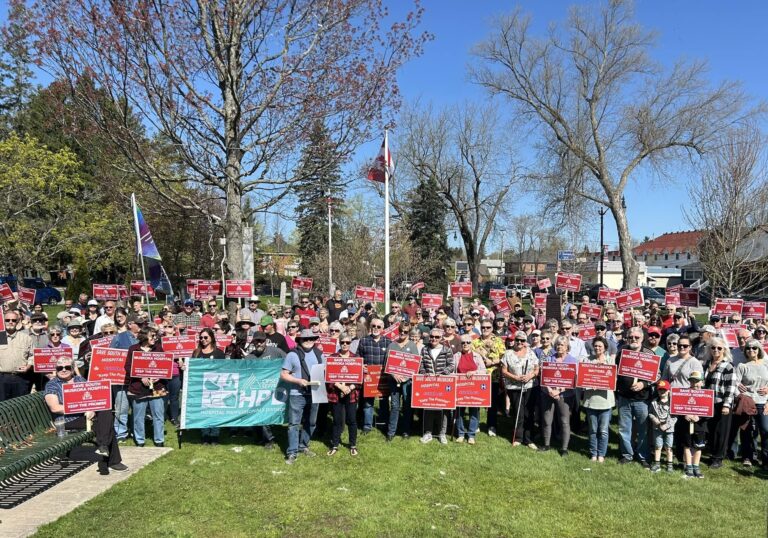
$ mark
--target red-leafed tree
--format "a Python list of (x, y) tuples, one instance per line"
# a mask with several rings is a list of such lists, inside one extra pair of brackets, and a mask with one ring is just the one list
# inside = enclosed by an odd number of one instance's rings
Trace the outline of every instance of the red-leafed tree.
[[(403, 63), (418, 53), (431, 35), (417, 31), (422, 12), (418, 4), (400, 20), (383, 25), (392, 18), (378, 0), (75, 0), (38, 0), (30, 10), (38, 61), (57, 78), (69, 81), (75, 99), (122, 153), (132, 172), (137, 173), (163, 198), (183, 208), (208, 212), (211, 205), (187, 195), (190, 182), (224, 200), (224, 212), (210, 217), (220, 222), (227, 240), (227, 272), (234, 277), (243, 276), (242, 228), (253, 212), (266, 209), (285, 196), (291, 183), (302, 180), (295, 172), (300, 146), (317, 120), (325, 122), (337, 154), (344, 158), (362, 141), (371, 137), (371, 129), (386, 123), (400, 103), (395, 74)], [(86, 86), (77, 82), (84, 76), (92, 80), (100, 93), (79, 91)], [(147, 131), (141, 135), (131, 123), (137, 116)], [(113, 106), (106, 111), (99, 101), (106, 92)], [(148, 149), (144, 134), (157, 142)]]

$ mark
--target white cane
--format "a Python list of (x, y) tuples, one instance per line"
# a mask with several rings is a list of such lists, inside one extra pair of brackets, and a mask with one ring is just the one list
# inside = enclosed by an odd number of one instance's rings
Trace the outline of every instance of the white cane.
[[(514, 444), (516, 440), (516, 435), (518, 424), (521, 405), (527, 382), (522, 382), (518, 404), (517, 409), (515, 421), (513, 425), (513, 434), (512, 443)], [(526, 375), (529, 359), (527, 356), (522, 376), (523, 375)]]

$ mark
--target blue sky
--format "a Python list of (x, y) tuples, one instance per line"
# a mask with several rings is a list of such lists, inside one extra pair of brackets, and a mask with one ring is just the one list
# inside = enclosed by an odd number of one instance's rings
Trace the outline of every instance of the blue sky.
[[(704, 59), (709, 63), (711, 80), (715, 82), (726, 79), (741, 81), (749, 95), (765, 100), (768, 75), (762, 56), (768, 48), (768, 33), (765, 26), (768, 21), (768, 2), (753, 0), (726, 2), (719, 0), (639, 0), (635, 7), (637, 19), (645, 28), (655, 29), (658, 35), (657, 46), (652, 52), (653, 58), (666, 64), (679, 59)], [(542, 31), (550, 21), (563, 21), (573, 1), (548, 0), (498, 1), (424, 0), (424, 28), (435, 34), (435, 40), (428, 44), (423, 56), (406, 65), (399, 75), (400, 89), (407, 100), (418, 99), (441, 105), (448, 105), (466, 100), (488, 99), (483, 90), (469, 82), (466, 67), (471, 60), (470, 49), (489, 34), (489, 22), (495, 14), (510, 12), (517, 6), (532, 15), (535, 30)], [(683, 167), (675, 173), (675, 181), (657, 182), (649, 187), (648, 181), (635, 181), (626, 190), (629, 225), (633, 237), (655, 236), (668, 231), (689, 229), (680, 206), (685, 199), (687, 172)], [(606, 242), (614, 248), (617, 244), (615, 226), (609, 215), (606, 219)], [(596, 225), (588, 238), (595, 248), (599, 243), (599, 229)], [(397, 132), (391, 135), (392, 152), (397, 152)], [(378, 147), (376, 142), (367, 151), (375, 155)]]

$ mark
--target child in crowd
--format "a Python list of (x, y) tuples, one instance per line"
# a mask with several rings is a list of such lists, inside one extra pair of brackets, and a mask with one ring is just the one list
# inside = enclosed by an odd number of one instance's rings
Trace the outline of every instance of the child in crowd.
[(649, 418), (652, 424), (655, 450), (654, 455), (654, 462), (650, 468), (651, 472), (659, 472), (661, 469), (661, 453), (663, 448), (666, 454), (666, 468), (667, 472), (673, 472), (674, 468), (673, 463), (673, 442), (675, 426), (677, 418), (670, 414), (670, 397), (669, 395), (670, 385), (668, 381), (662, 380), (657, 384), (657, 396), (651, 403), (649, 411)]
[[(685, 415), (685, 419), (688, 423), (687, 427), (682, 429), (682, 444), (684, 448), (685, 466), (685, 478), (703, 478), (700, 469), (700, 461), (702, 450), (706, 443), (707, 431), (706, 418), (692, 415)], [(697, 371), (692, 371), (689, 376), (690, 389), (701, 389), (703, 386), (703, 381), (701, 373)]]

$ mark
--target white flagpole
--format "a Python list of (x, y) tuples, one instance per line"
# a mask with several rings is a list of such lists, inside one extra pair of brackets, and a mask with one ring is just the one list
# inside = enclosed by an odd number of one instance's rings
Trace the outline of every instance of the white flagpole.
[(151, 321), (151, 315), (150, 302), (148, 292), (148, 284), (146, 278), (145, 269), (141, 244), (140, 230), (139, 226), (137, 206), (134, 192), (131, 197), (134, 216), (134, 225), (137, 242), (137, 252), (141, 263), (143, 282), (147, 304), (147, 311), (150, 316)]
[(384, 275), (385, 295), (385, 314), (390, 311), (390, 243), (389, 220), (389, 162), (388, 133), (385, 129), (384, 148), (384, 166), (385, 192), (384, 196), (385, 200), (385, 212), (384, 216), (385, 222), (385, 261)]

